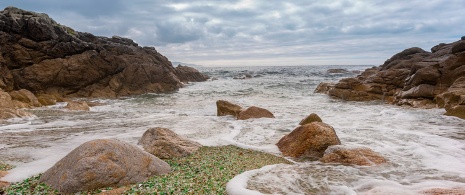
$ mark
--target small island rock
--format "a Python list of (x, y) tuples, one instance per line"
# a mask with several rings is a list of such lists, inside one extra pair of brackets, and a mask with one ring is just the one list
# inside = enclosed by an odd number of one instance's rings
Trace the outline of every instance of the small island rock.
[(237, 117), (242, 110), (242, 107), (240, 106), (224, 100), (219, 100), (216, 102), (217, 108), (217, 116), (224, 116), (231, 115), (235, 117)]
[(313, 122), (308, 124), (300, 126), (295, 129), (289, 134), (280, 139), (278, 143), (276, 144), (284, 156), (295, 157), (307, 157), (313, 159), (318, 159), (322, 157), (325, 151), (329, 146), (333, 145), (337, 145), (341, 144), (341, 143), (333, 127), (329, 125), (322, 122)]
[(239, 120), (246, 120), (252, 118), (275, 118), (273, 114), (269, 111), (263, 108), (252, 106), (245, 110), (240, 112), (237, 118)]

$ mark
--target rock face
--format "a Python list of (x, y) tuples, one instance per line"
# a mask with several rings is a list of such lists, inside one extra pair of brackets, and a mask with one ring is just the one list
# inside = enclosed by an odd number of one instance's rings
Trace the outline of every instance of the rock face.
[(164, 128), (153, 128), (146, 131), (143, 135), (139, 142), (139, 144), (143, 146), (144, 150), (160, 158), (165, 159), (188, 156), (189, 155), (201, 147), (202, 145), (198, 143), (181, 137), (172, 131), (168, 129)]
[(269, 111), (265, 109), (253, 106), (252, 106), (241, 112), (238, 115), (237, 119), (240, 120), (246, 120), (252, 118), (274, 118), (274, 115)]
[(235, 117), (237, 117), (242, 110), (242, 107), (238, 105), (234, 104), (224, 100), (219, 100), (216, 102), (217, 108), (217, 116), (224, 116), (231, 115)]
[(308, 124), (314, 122), (322, 122), (322, 120), (317, 114), (313, 113), (311, 113), (311, 114), (302, 120), (299, 124), (299, 125), (303, 125)]
[(322, 157), (325, 151), (329, 146), (333, 145), (337, 145), (341, 144), (341, 143), (333, 127), (327, 124), (320, 122), (313, 122), (308, 124), (300, 126), (295, 129), (289, 134), (280, 139), (278, 143), (276, 144), (284, 156), (297, 157), (308, 157), (314, 159), (318, 159)]
[(40, 181), (45, 183), (66, 194), (106, 187), (116, 187), (141, 182), (154, 175), (164, 174), (170, 172), (170, 167), (167, 163), (152, 155), (139, 149), (138, 147), (118, 140), (106, 140), (100, 139), (87, 142), (79, 146), (71, 152), (49, 169), (41, 176)]
[(326, 163), (339, 163), (349, 165), (369, 166), (381, 164), (386, 163), (386, 159), (382, 156), (369, 148), (363, 147), (350, 147), (342, 145), (335, 145), (333, 146), (329, 146), (326, 150), (323, 157), (319, 161)]
[(194, 69), (183, 67), (174, 68), (166, 57), (157, 52), (154, 47), (141, 47), (129, 39), (115, 36), (110, 38), (95, 36), (89, 33), (77, 32), (70, 28), (57, 23), (46, 15), (23, 10), (12, 7), (8, 7), (0, 13), (0, 72), (0, 87), (8, 92), (14, 90), (26, 89), (35, 94), (57, 94), (67, 97), (114, 97), (128, 95), (141, 94), (149, 92), (164, 92), (173, 91), (182, 86), (181, 82), (198, 81), (205, 80), (206, 77)]
[(448, 44), (442, 43), (432, 48), (430, 53), (419, 48), (413, 48), (407, 49), (393, 56), (380, 66), (367, 69), (355, 78), (346, 78), (333, 85), (329, 84), (321, 84), (314, 92), (326, 93), (333, 97), (351, 101), (359, 101), (382, 100), (393, 104), (427, 108), (436, 107), (442, 107), (446, 109), (448, 115), (458, 116), (465, 119), (465, 92), (464, 88), (465, 84), (465, 40), (461, 40)]

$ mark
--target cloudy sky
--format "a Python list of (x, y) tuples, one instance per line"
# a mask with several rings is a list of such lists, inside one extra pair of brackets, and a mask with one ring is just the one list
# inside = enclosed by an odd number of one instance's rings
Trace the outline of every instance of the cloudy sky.
[(394, 54), (407, 48), (417, 46), (429, 51), (432, 46), (443, 42), (448, 43), (458, 40), (465, 35), (465, 1), (461, 0), (306, 0), (299, 1), (241, 0), (194, 1), (172, 0), (81, 0), (77, 1), (53, 0), (0, 0), (0, 7), (14, 6), (24, 9), (47, 14), (58, 22), (79, 31), (88, 32), (102, 36), (118, 35), (134, 39), (140, 46), (153, 46), (170, 60), (209, 66), (284, 65), (379, 65)]

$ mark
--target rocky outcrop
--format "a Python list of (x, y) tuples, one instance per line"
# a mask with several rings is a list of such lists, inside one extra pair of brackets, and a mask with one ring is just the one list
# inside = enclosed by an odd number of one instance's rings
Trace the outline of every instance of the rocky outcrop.
[(194, 68), (187, 66), (178, 65), (176, 68), (176, 71), (177, 75), (181, 82), (187, 83), (190, 82), (198, 82), (205, 81), (210, 78), (209, 77), (201, 73), (197, 70)]
[(237, 117), (238, 120), (245, 120), (253, 118), (274, 118), (274, 115), (269, 111), (263, 108), (255, 107), (256, 106), (251, 106), (245, 110), (240, 112)]
[(276, 144), (284, 156), (297, 157), (304, 157), (312, 159), (318, 159), (322, 157), (325, 151), (329, 146), (333, 145), (337, 145), (341, 144), (341, 143), (333, 127), (329, 125), (322, 122), (313, 122), (308, 124), (300, 126), (295, 129), (289, 134), (280, 139), (278, 143)]
[(217, 110), (217, 116), (224, 116), (231, 115), (235, 117), (237, 117), (242, 110), (242, 107), (240, 106), (224, 100), (219, 100), (216, 102)]
[(71, 28), (59, 24), (45, 14), (40, 14), (12, 7), (8, 7), (0, 13), (0, 88), (8, 92), (15, 90), (26, 89), (35, 94), (50, 94), (55, 96), (76, 97), (113, 97), (146, 93), (151, 92), (164, 92), (173, 91), (182, 86), (181, 82), (200, 81), (205, 80), (205, 76), (192, 68), (182, 67), (174, 68), (166, 57), (162, 55), (152, 47), (141, 47), (136, 43), (129, 39), (116, 36), (110, 38), (95, 36), (91, 34), (75, 31)]
[(48, 184), (62, 193), (67, 194), (107, 187), (116, 187), (144, 181), (153, 176), (170, 172), (170, 167), (167, 163), (152, 155), (139, 149), (138, 147), (118, 140), (106, 140), (100, 139), (87, 142), (79, 146), (71, 152), (49, 169), (41, 176), (40, 181)]
[(143, 146), (144, 150), (160, 158), (165, 159), (188, 156), (201, 147), (202, 145), (198, 143), (181, 137), (172, 131), (168, 129), (164, 128), (153, 128), (147, 130), (143, 135), (138, 144)]
[(382, 100), (393, 104), (427, 108), (436, 107), (442, 107), (446, 109), (448, 115), (458, 116), (465, 119), (465, 92), (464, 88), (465, 82), (465, 40), (460, 40), (456, 42), (448, 44), (442, 43), (432, 48), (430, 53), (419, 48), (413, 48), (407, 49), (393, 56), (380, 66), (367, 69), (355, 78), (346, 78), (333, 85), (329, 84), (321, 84), (314, 92), (326, 93), (333, 97), (351, 101), (359, 101)]
[(313, 113), (311, 113), (311, 114), (302, 120), (299, 124), (299, 125), (303, 125), (308, 124), (314, 122), (322, 122), (322, 120), (317, 114)]
[(385, 158), (379, 154), (375, 152), (369, 148), (363, 147), (352, 147), (341, 145), (336, 145), (332, 146), (329, 146), (326, 150), (323, 156), (319, 161), (326, 163), (339, 163), (348, 165), (371, 166), (381, 164), (387, 162)]

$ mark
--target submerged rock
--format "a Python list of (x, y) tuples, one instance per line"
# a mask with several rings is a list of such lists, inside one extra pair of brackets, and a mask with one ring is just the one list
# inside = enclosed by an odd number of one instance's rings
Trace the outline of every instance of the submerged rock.
[(284, 156), (296, 157), (307, 157), (313, 159), (318, 159), (322, 157), (325, 151), (329, 146), (333, 145), (337, 145), (341, 144), (341, 143), (333, 127), (329, 125), (322, 122), (313, 122), (308, 124), (300, 126), (295, 129), (289, 134), (280, 139), (278, 143), (276, 144)]
[(365, 147), (350, 147), (342, 145), (336, 145), (332, 146), (329, 146), (326, 150), (323, 156), (319, 161), (326, 163), (339, 163), (349, 165), (369, 166), (381, 164), (387, 162), (385, 158), (379, 154), (375, 152), (369, 148)]
[(182, 157), (187, 156), (191, 154), (195, 151), (199, 149), (202, 145), (198, 143), (181, 137), (172, 131), (168, 129), (164, 128), (151, 128), (146, 131), (143, 135), (139, 142), (139, 144), (143, 146), (144, 150), (160, 158), (164, 159), (168, 159), (178, 157)]
[(239, 120), (246, 120), (252, 118), (274, 118), (274, 115), (269, 111), (263, 108), (255, 107), (256, 106), (251, 106), (245, 110), (240, 112), (237, 118)]
[(107, 187), (115, 187), (137, 183), (147, 180), (151, 176), (163, 174), (170, 172), (170, 166), (165, 162), (133, 145), (117, 140), (110, 140), (100, 139), (87, 142), (81, 145), (72, 151), (48, 170), (41, 176), (40, 181), (49, 185), (61, 192), (67, 194)]
[(0, 60), (0, 87), (8, 91), (26, 89), (36, 94), (47, 94), (71, 97), (112, 97), (141, 94), (152, 92), (170, 92), (182, 87), (181, 81), (185, 82), (206, 80), (206, 76), (192, 68), (182, 67), (174, 68), (169, 60), (152, 47), (141, 47), (131, 39), (115, 36), (110, 38), (97, 36), (87, 33), (75, 31), (71, 28), (57, 23), (47, 15), (23, 10), (13, 7), (6, 7), (0, 14), (1, 21), (0, 26), (0, 52), (2, 56)]
[(339, 98), (350, 101), (361, 101), (382, 100), (392, 104), (413, 106), (414, 107), (427, 108), (444, 107), (449, 115), (465, 118), (463, 108), (465, 105), (465, 66), (465, 40), (461, 40), (448, 44), (442, 43), (430, 49), (433, 52), (428, 52), (416, 47), (407, 49), (393, 56), (380, 66), (367, 69), (355, 78), (348, 78), (342, 79), (333, 86), (328, 84), (320, 84), (315, 91), (317, 93), (326, 93), (333, 97)]
[(235, 117), (237, 117), (242, 110), (242, 107), (238, 105), (234, 104), (224, 100), (219, 100), (216, 102), (217, 108), (217, 116), (224, 116), (231, 115)]
[(85, 102), (71, 101), (70, 102), (69, 101), (65, 107), (66, 108), (70, 110), (81, 111), (89, 111), (90, 109), (89, 105)]

